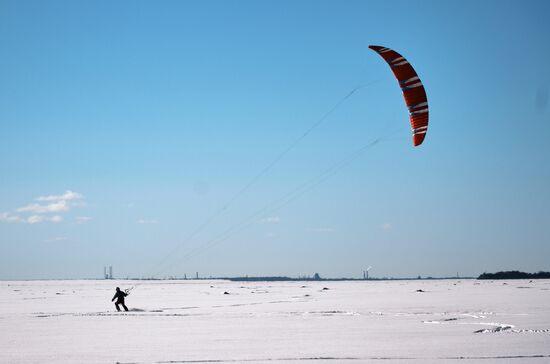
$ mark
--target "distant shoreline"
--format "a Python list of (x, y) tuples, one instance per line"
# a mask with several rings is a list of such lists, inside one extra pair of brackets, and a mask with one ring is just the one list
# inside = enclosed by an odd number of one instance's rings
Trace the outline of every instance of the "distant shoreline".
[(135, 278), (130, 277), (109, 279), (99, 278), (54, 278), (32, 279), (0, 279), (0, 281), (73, 281), (83, 280), (111, 281), (197, 281), (220, 280), (235, 282), (341, 282), (349, 281), (351, 282), (370, 281), (374, 282), (381, 281), (410, 281), (439, 280), (473, 280), (477, 277), (383, 277), (379, 278), (375, 277), (366, 279), (362, 278), (321, 278), (317, 279), (304, 277), (297, 278), (281, 276), (267, 276), (265, 277), (216, 277), (182, 278), (178, 277), (156, 278)]
[(368, 281), (374, 282), (381, 281), (413, 281), (446, 280), (504, 280), (527, 279), (550, 279), (550, 272), (545, 272), (529, 273), (517, 271), (502, 271), (494, 273), (484, 273), (477, 277), (462, 276), (444, 277), (433, 277), (429, 276), (425, 277), (420, 276), (414, 277), (379, 277), (357, 278), (342, 277), (340, 278), (323, 278), (318, 275), (301, 277), (275, 276), (249, 276), (227, 277), (215, 277), (211, 276), (205, 277), (170, 277), (156, 278), (152, 277), (148, 278), (127, 277), (123, 278), (53, 278), (31, 279), (0, 279), (0, 281), (58, 281), (65, 280), (69, 281), (82, 280), (90, 280), (107, 281), (111, 280), (134, 281), (196, 281), (221, 280), (235, 282), (334, 282), (347, 281), (351, 282)]
[(475, 277), (418, 277), (414, 278), (410, 277), (399, 278), (389, 277), (375, 278), (377, 277), (369, 278), (320, 278), (316, 279), (312, 278), (303, 278), (281, 277), (231, 277), (229, 278), (222, 278), (231, 281), (241, 282), (276, 281), (344, 281), (372, 281), (415, 280), (430, 280), (471, 279), (475, 279)]

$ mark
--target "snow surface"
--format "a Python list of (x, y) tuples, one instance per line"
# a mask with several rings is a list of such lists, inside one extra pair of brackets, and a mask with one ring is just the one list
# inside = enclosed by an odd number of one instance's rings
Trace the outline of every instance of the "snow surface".
[[(188, 281), (84, 281), (0, 281), (0, 363), (302, 363), (475, 363), (550, 363), (550, 280), (518, 281), (483, 281), (467, 280), (270, 282)], [(111, 300), (116, 285), (124, 289), (136, 286), (127, 299), (129, 312), (116, 312)]]

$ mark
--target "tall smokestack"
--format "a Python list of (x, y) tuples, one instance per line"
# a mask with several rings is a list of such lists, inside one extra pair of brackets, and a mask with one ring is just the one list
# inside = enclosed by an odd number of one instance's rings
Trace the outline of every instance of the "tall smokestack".
[(109, 266), (109, 279), (113, 279), (113, 271), (112, 266)]
[(103, 278), (106, 279), (108, 278), (107, 273), (107, 269), (105, 265), (104, 267), (104, 271)]

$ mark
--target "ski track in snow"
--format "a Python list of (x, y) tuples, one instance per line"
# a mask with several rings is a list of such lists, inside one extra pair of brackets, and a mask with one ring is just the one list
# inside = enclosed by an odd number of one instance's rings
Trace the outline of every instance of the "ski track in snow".
[(490, 360), (535, 359), (550, 358), (550, 354), (535, 354), (533, 355), (512, 355), (490, 356), (459, 356), (437, 357), (401, 357), (389, 356), (353, 357), (292, 357), (270, 358), (244, 359), (211, 359), (179, 360), (175, 360), (148, 362), (117, 362), (114, 364), (160, 364), (211, 363), (267, 362), (304, 361), (363, 361), (367, 360), (372, 361), (381, 361), (385, 360), (392, 361), (408, 361), (412, 360), (416, 361), (437, 360)]

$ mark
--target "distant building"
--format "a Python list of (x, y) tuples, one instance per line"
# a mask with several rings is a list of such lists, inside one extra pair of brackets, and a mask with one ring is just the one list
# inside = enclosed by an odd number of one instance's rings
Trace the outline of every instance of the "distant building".
[(112, 266), (109, 266), (109, 271), (107, 274), (107, 268), (108, 267), (104, 266), (104, 275), (103, 273), (104, 279), (113, 279), (113, 271)]

